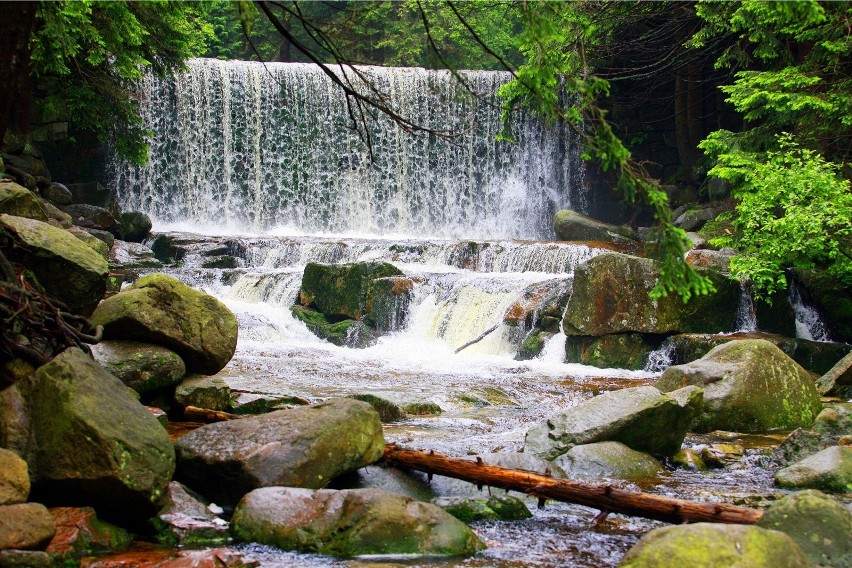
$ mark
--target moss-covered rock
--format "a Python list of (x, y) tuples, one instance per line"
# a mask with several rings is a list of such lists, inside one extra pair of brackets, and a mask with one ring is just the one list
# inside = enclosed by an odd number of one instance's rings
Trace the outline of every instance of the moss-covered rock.
[(691, 427), (697, 431), (725, 430), (740, 432), (763, 432), (775, 429), (790, 429), (810, 426), (822, 408), (811, 375), (774, 345), (762, 339), (729, 342), (716, 347), (699, 360), (683, 365), (669, 367), (655, 384), (658, 389), (666, 393), (692, 384), (704, 389), (704, 405)]
[(312, 333), (338, 346), (356, 348), (364, 348), (375, 344), (377, 336), (372, 329), (364, 321), (348, 319), (331, 323), (324, 314), (303, 306), (293, 306), (291, 310), (294, 316), (305, 324)]
[(73, 227), (73, 224), (71, 216), (61, 210), (48, 201), (42, 200), (41, 204), (48, 218), (47, 222), (55, 226), (66, 229)]
[(392, 402), (378, 396), (370, 394), (356, 394), (349, 396), (351, 398), (365, 402), (371, 405), (375, 411), (379, 414), (380, 418), (383, 423), (387, 423), (396, 422), (404, 419), (405, 415), (401, 408)]
[(38, 369), (25, 387), (27, 405), (31, 408), (30, 426), (35, 436), (37, 453), (29, 463), (33, 474), (33, 495), (43, 502), (58, 505), (91, 505), (103, 515), (124, 523), (139, 523), (150, 517), (158, 508), (175, 466), (174, 449), (166, 432), (153, 416), (138, 402), (133, 392), (79, 349), (68, 349)]
[(619, 442), (608, 441), (589, 444), (576, 445), (563, 455), (556, 459), (555, 463), (562, 468), (570, 479), (581, 478), (587, 478), (598, 479), (603, 478), (633, 481), (645, 480), (659, 476), (664, 470), (660, 462), (648, 454), (636, 451)]
[(570, 210), (558, 210), (554, 216), (553, 226), (557, 239), (567, 241), (591, 241), (625, 243), (636, 242), (636, 238), (632, 230), (626, 227), (611, 225)]
[(442, 414), (443, 410), (437, 404), (430, 402), (416, 402), (403, 405), (403, 411), (407, 414), (415, 416), (436, 416)]
[(142, 394), (179, 384), (185, 373), (185, 365), (180, 356), (170, 350), (160, 346), (131, 341), (107, 340), (92, 346), (92, 353), (95, 359), (108, 371), (136, 392)]
[(22, 262), (36, 277), (47, 294), (64, 302), (72, 311), (86, 315), (90, 313), (104, 295), (108, 270), (107, 262), (96, 252), (68, 232), (37, 220), (5, 215), (0, 215), (0, 224), (11, 232), (21, 246), (26, 248), (27, 253), (13, 251), (10, 255), (13, 259)]
[(756, 525), (764, 528), (783, 532), (791, 537), (816, 566), (847, 568), (852, 567), (852, 513), (839, 503), (827, 495), (815, 490), (805, 490), (785, 497), (771, 504)]
[(218, 411), (230, 409), (231, 391), (225, 380), (217, 376), (193, 376), (185, 378), (175, 389), (175, 401), (184, 407), (191, 406)]
[(530, 429), (526, 435), (524, 452), (552, 460), (567, 452), (573, 446), (603, 441), (618, 441), (635, 450), (657, 455), (671, 455), (679, 450), (694, 414), (694, 409), (680, 404), (676, 399), (652, 387), (647, 386), (623, 389), (604, 393), (567, 410)]
[(669, 526), (653, 530), (645, 535), (634, 547), (629, 550), (621, 562), (618, 568), (658, 568), (662, 566), (672, 566), (696, 568), (806, 568), (813, 566), (795, 541), (784, 533), (746, 525), (728, 525), (708, 523)]
[(347, 490), (312, 490), (283, 487), (257, 489), (246, 495), (235, 510), (232, 523), (235, 536), (241, 542), (258, 542), (289, 550), (348, 558), (363, 555), (413, 554), (424, 555), (460, 555), (473, 553), (486, 547), (466, 525), (434, 505), (419, 502), (407, 497), (373, 489)]
[(70, 227), (67, 231), (91, 248), (106, 260), (109, 260), (110, 247), (104, 242), (83, 229), (78, 227)]
[(48, 222), (48, 217), (42, 205), (36, 195), (24, 187), (13, 182), (7, 181), (0, 181), (0, 213), (37, 220), (44, 222)]
[(391, 332), (403, 329), (406, 324), (415, 281), (410, 278), (402, 276), (390, 276), (371, 280), (367, 288), (366, 307), (367, 318), (366, 322), (373, 328), (380, 332)]
[(173, 277), (162, 274), (153, 274), (141, 278), (125, 290), (103, 301), (91, 317), (92, 324), (104, 326), (104, 337), (108, 339), (125, 339), (161, 345), (175, 351), (184, 361), (188, 371), (206, 374), (214, 374), (223, 368), (231, 358), (236, 348), (238, 329), (236, 317), (224, 304), (208, 294), (194, 290)]
[(815, 489), (829, 492), (842, 493), (852, 493), (852, 447), (844, 446), (832, 446), (821, 451), (777, 472), (775, 476), (775, 482), (780, 487), (796, 489)]
[(319, 488), (336, 476), (372, 463), (384, 454), (384, 440), (379, 416), (369, 404), (351, 399), (334, 399), (323, 403), (225, 422), (206, 425), (179, 439), (176, 443), (179, 479), (221, 505), (235, 504), (243, 495), (256, 488), (276, 485), (296, 487)]
[(605, 253), (583, 263), (576, 269), (572, 296), (568, 303), (563, 320), (563, 328), (567, 335), (599, 336), (608, 334), (632, 332), (659, 334), (682, 332), (697, 332), (714, 333), (731, 330), (734, 326), (740, 295), (740, 286), (720, 273), (700, 268), (699, 273), (709, 278), (718, 291), (710, 295), (694, 297), (685, 305), (675, 293), (654, 302), (648, 295), (658, 279), (658, 263), (652, 260), (618, 253)]
[(822, 395), (827, 395), (834, 392), (840, 387), (847, 386), (852, 386), (852, 352), (848, 353), (832, 367), (822, 376), (817, 380), (817, 390)]
[(26, 502), (29, 495), (30, 487), (30, 481), (27, 463), (15, 453), (6, 449), (0, 448), (0, 506), (22, 503)]
[(436, 500), (435, 504), (458, 519), (465, 523), (488, 520), (495, 520), (506, 521), (521, 520), (532, 517), (532, 513), (521, 499), (510, 495), (492, 495), (487, 498), (467, 498), (463, 497), (447, 498)]
[(328, 317), (345, 318), (359, 320), (370, 314), (370, 291), (374, 280), (392, 276), (403, 276), (402, 272), (391, 264), (379, 262), (361, 262), (352, 264), (334, 265), (327, 265), (309, 262), (305, 269), (300, 293), (301, 305), (314, 307), (320, 312)]
[(565, 349), (567, 362), (584, 364), (601, 368), (620, 368), (634, 370), (640, 370), (644, 368), (647, 362), (649, 353), (656, 349), (662, 341), (662, 337), (655, 337), (639, 333), (619, 333), (600, 336), (589, 336), (569, 335), (566, 340)]
[(556, 333), (538, 330), (536, 329), (525, 336), (518, 351), (515, 358), (518, 360), (530, 360), (535, 358), (542, 353), (548, 340), (553, 337)]

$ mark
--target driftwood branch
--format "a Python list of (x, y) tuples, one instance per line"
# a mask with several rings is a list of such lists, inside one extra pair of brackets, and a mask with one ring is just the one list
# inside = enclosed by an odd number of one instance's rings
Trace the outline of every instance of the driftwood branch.
[(235, 419), (242, 418), (242, 416), (226, 412), (191, 406), (186, 406), (183, 411), (185, 419), (208, 423), (215, 422), (227, 421)]
[(456, 354), (460, 352), (468, 347), (481, 341), (487, 336), (499, 328), (500, 324), (498, 323), (485, 331), (473, 340), (469, 341), (458, 348), (455, 351)]
[(762, 517), (762, 511), (721, 503), (709, 503), (678, 499), (621, 489), (607, 485), (596, 485), (556, 479), (530, 471), (507, 469), (468, 459), (448, 457), (437, 453), (409, 450), (390, 444), (385, 447), (384, 461), (390, 465), (460, 479), (480, 485), (485, 485), (523, 492), (540, 499), (550, 499), (592, 507), (600, 510), (602, 515), (613, 513), (641, 517), (673, 523), (711, 522), (741, 524), (754, 524)]

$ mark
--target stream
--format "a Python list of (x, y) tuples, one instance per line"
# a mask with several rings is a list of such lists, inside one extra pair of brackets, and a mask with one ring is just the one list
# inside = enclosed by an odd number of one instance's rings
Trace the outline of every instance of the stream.
[[(556, 280), (570, 280), (575, 265), (607, 250), (581, 244), (529, 241), (388, 240), (350, 237), (203, 236), (187, 233), (168, 233), (173, 244), (184, 252), (178, 267), (166, 272), (221, 299), (239, 317), (240, 337), (235, 357), (220, 374), (236, 394), (265, 395), (314, 402), (333, 397), (370, 393), (400, 405), (429, 402), (440, 406), (442, 413), (436, 416), (413, 416), (385, 426), (385, 439), (410, 448), (432, 450), (455, 456), (521, 450), (528, 427), (603, 391), (654, 383), (655, 373), (596, 368), (564, 363), (564, 334), (555, 335), (538, 359), (516, 362), (517, 330), (501, 323), (506, 309), (529, 285)], [(490, 548), (466, 559), (414, 558), (338, 560), (283, 552), (256, 544), (240, 548), (264, 567), (328, 566), (614, 566), (641, 535), (662, 523), (613, 515), (597, 526), (593, 520), (598, 511), (550, 501), (542, 510), (530, 498), (526, 501), (535, 516), (526, 521), (474, 523), (473, 528)], [(382, 259), (393, 263), (416, 282), (410, 306), (399, 327), (365, 350), (337, 347), (313, 335), (288, 309), (296, 299), (306, 262), (347, 262)], [(762, 455), (781, 439), (777, 436), (734, 438), (747, 448), (745, 459), (731, 467), (702, 473), (674, 469), (662, 477), (626, 487), (675, 497), (753, 505), (774, 492), (771, 474), (761, 467)], [(342, 483), (341, 488), (367, 484), (391, 490), (412, 492), (426, 498), (478, 494), (474, 485), (436, 476), (428, 485), (425, 474), (392, 472), (373, 465)], [(201, 268), (206, 262), (225, 251), (236, 257), (236, 269)], [(686, 443), (695, 447), (728, 439), (724, 436), (691, 436)], [(456, 355), (455, 349), (497, 324), (496, 330)]]

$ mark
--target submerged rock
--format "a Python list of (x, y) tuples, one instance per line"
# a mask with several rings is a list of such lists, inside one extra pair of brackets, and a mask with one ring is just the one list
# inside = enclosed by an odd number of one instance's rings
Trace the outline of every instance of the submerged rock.
[(322, 313), (303, 306), (293, 306), (291, 310), (293, 315), (307, 326), (309, 330), (319, 337), (326, 340), (335, 345), (356, 348), (363, 348), (375, 344), (377, 337), (373, 330), (363, 321), (348, 319), (332, 323)]
[(810, 374), (767, 340), (758, 339), (736, 341), (719, 345), (699, 360), (683, 365), (669, 367), (656, 383), (657, 388), (666, 392), (692, 385), (704, 388), (704, 404), (692, 427), (697, 431), (725, 430), (750, 433), (810, 426), (821, 409), (821, 404)]
[[(618, 441), (635, 450), (657, 455), (671, 455), (679, 450), (695, 411), (691, 406), (683, 406), (673, 397), (662, 393), (654, 387), (644, 386), (612, 391), (599, 395), (563, 412), (532, 428), (526, 435), (524, 451), (546, 459), (554, 459), (565, 453), (573, 446), (603, 441)], [(699, 400), (692, 398), (692, 405), (697, 404)]]
[(775, 481), (777, 485), (784, 488), (801, 489), (816, 489), (829, 492), (844, 493), (852, 492), (852, 447), (842, 446), (834, 446), (825, 449), (792, 465), (777, 472), (775, 476)]
[(631, 243), (636, 242), (635, 234), (628, 228), (609, 224), (570, 210), (558, 210), (555, 215), (553, 221), (554, 230), (558, 239), (566, 241), (591, 241), (625, 243)]
[(179, 439), (176, 443), (179, 478), (189, 486), (221, 504), (233, 505), (246, 493), (256, 488), (275, 485), (297, 487), (320, 488), (337, 475), (371, 464), (384, 454), (384, 439), (378, 414), (366, 403), (349, 399), (333, 399), (323, 403), (225, 422), (206, 425)]
[(569, 335), (565, 342), (566, 361), (603, 368), (620, 368), (634, 370), (640, 370), (644, 368), (647, 362), (649, 353), (658, 347), (660, 339), (652, 340), (649, 335), (638, 333), (618, 333), (598, 337), (588, 336)]
[(567, 335), (595, 336), (632, 332), (659, 334), (679, 332), (705, 332), (714, 333), (732, 330), (735, 323), (740, 294), (739, 285), (718, 272), (699, 268), (700, 275), (709, 277), (717, 291), (712, 294), (694, 297), (685, 305), (675, 293), (655, 301), (648, 296), (659, 276), (659, 264), (653, 260), (617, 253), (604, 253), (584, 262), (575, 271), (572, 296), (568, 303), (563, 320), (563, 328)]
[(104, 295), (109, 268), (106, 261), (95, 251), (66, 231), (36, 220), (6, 215), (0, 215), (0, 224), (11, 232), (18, 243), (30, 252), (23, 258), (18, 258), (13, 254), (9, 258), (24, 263), (35, 276), (48, 295), (58, 299), (67, 305), (72, 311), (86, 315), (90, 313)]
[(158, 344), (173, 350), (184, 360), (188, 371), (210, 374), (214, 374), (223, 368), (231, 358), (236, 348), (238, 330), (236, 317), (228, 308), (214, 297), (186, 286), (174, 277), (161, 274), (153, 274), (140, 278), (137, 282), (121, 292), (101, 302), (91, 318), (93, 325), (104, 325), (104, 337), (108, 339), (123, 339)]
[(842, 505), (827, 495), (815, 490), (805, 490), (787, 496), (771, 504), (756, 525), (764, 528), (783, 532), (791, 537), (815, 565), (838, 568), (852, 568), (852, 513)]
[(313, 490), (284, 487), (269, 487), (255, 490), (245, 496), (236, 508), (232, 522), (234, 535), (241, 541), (268, 544), (282, 549), (344, 557), (387, 554), (450, 555), (471, 554), (486, 547), (478, 537), (463, 523), (435, 505), (419, 502), (407, 497), (373, 489), (347, 490)]
[(456, 518), (466, 523), (487, 520), (496, 520), (505, 521), (522, 520), (533, 516), (522, 499), (509, 495), (492, 495), (487, 498), (469, 498), (459, 497), (438, 499), (434, 503)]
[(565, 471), (568, 478), (616, 479), (635, 481), (657, 477), (664, 471), (663, 466), (654, 458), (647, 454), (633, 450), (619, 442), (608, 441), (574, 446), (563, 455), (556, 459), (555, 463)]
[(91, 347), (93, 357), (109, 372), (138, 393), (142, 394), (178, 384), (185, 373), (185, 366), (180, 356), (170, 350), (160, 346), (132, 341), (106, 340)]
[(670, 526), (656, 529), (644, 535), (636, 545), (627, 552), (618, 568), (658, 568), (664, 566), (699, 568), (805, 568), (813, 566), (795, 541), (784, 533), (752, 526), (708, 523)]

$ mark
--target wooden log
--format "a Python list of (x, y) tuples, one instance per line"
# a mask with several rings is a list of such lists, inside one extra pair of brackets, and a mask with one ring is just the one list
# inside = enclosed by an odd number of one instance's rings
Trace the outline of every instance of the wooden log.
[(485, 331), (477, 337), (469, 341), (461, 346), (455, 350), (456, 355), (457, 354), (468, 347), (477, 343), (484, 339), (487, 336), (499, 328), (501, 324), (498, 323)]
[(602, 514), (615, 513), (641, 517), (673, 523), (711, 522), (741, 524), (754, 524), (762, 517), (762, 511), (723, 503), (707, 503), (667, 497), (622, 489), (608, 485), (587, 484), (574, 481), (557, 479), (526, 470), (514, 470), (485, 464), (479, 457), (477, 461), (460, 458), (453, 458), (436, 453), (411, 450), (388, 444), (385, 448), (384, 461), (390, 465), (460, 479), (477, 484), (524, 492), (540, 499), (550, 499), (587, 506), (601, 510)]
[(226, 421), (241, 418), (242, 416), (221, 411), (191, 406), (184, 407), (184, 418), (189, 421), (214, 422)]

